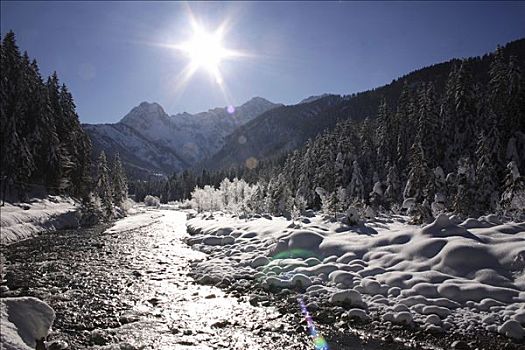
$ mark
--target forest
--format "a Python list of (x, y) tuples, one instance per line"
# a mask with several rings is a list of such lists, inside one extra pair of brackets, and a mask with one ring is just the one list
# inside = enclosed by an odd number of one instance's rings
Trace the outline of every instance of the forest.
[(0, 46), (2, 78), (0, 86), (1, 154), (0, 190), (3, 204), (6, 200), (28, 201), (31, 196), (51, 194), (60, 195), (68, 195), (81, 201), (86, 211), (100, 218), (109, 219), (113, 216), (113, 207), (121, 205), (127, 196), (127, 181), (118, 153), (110, 166), (102, 153), (96, 165), (91, 163), (91, 142), (81, 126), (73, 97), (66, 85), (60, 82), (56, 71), (45, 80), (40, 73), (37, 61), (30, 58), (27, 52), (21, 54), (17, 45), (14, 32), (10, 31), (4, 37)]

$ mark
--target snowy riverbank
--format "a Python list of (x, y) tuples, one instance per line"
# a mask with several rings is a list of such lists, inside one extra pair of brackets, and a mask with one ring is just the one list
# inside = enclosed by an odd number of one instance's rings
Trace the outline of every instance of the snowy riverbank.
[(217, 213), (213, 215), (200, 215), (188, 221), (188, 229), (192, 237), (186, 241), (195, 248), (210, 254), (210, 259), (197, 265), (197, 277), (204, 283), (242, 284), (251, 279), (264, 289), (276, 292), (285, 289), (301, 290), (310, 310), (316, 310), (326, 305), (342, 312), (346, 318), (419, 328), (433, 334), (469, 334), (471, 340), (478, 334), (500, 334), (504, 343), (521, 342), (525, 336), (525, 223), (502, 224), (493, 216), (456, 223), (443, 215), (430, 225), (422, 227), (405, 224), (402, 219), (383, 218), (357, 226), (350, 226), (321, 217), (302, 218), (299, 225), (281, 217), (249, 219), (245, 220)]
[(78, 227), (79, 223), (79, 214), (80, 204), (70, 198), (55, 196), (49, 196), (44, 199), (33, 199), (28, 203), (23, 203), (13, 204), (7, 203), (0, 208), (1, 213), (0, 218), (1, 233), (0, 244), (8, 244), (33, 237), (45, 232)]

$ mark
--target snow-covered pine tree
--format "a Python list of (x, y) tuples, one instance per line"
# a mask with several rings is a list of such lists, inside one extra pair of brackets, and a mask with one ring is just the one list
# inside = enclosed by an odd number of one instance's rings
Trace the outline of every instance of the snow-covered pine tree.
[(455, 115), (457, 119), (455, 125), (453, 146), (455, 147), (453, 157), (466, 156), (473, 159), (476, 147), (476, 132), (478, 128), (477, 122), (475, 97), (471, 69), (468, 61), (463, 60), (457, 73), (456, 83), (454, 91)]
[(420, 138), (418, 137), (413, 145), (410, 156), (411, 159), (409, 167), (409, 176), (403, 193), (404, 199), (410, 198), (414, 198), (417, 203), (422, 203), (424, 199), (426, 199), (428, 195), (427, 190), (428, 183), (432, 178), (431, 172), (425, 159), (423, 149)]
[(481, 213), (493, 211), (496, 207), (498, 201), (497, 182), (497, 177), (496, 164), (494, 152), (494, 139), (482, 132), (480, 135), (476, 152), (477, 161), (476, 168), (477, 199), (478, 209)]
[(70, 173), (74, 165), (67, 146), (67, 138), (70, 131), (65, 120), (64, 112), (60, 100), (60, 88), (57, 74), (54, 72), (48, 79), (46, 84), (48, 91), (49, 103), (52, 113), (52, 122), (56, 129), (56, 133), (59, 140), (59, 143), (53, 151), (53, 162), (56, 162), (57, 167), (51, 171), (50, 176), (51, 187), (55, 189), (59, 193), (63, 193), (69, 190), (71, 186)]
[(455, 89), (457, 77), (458, 67), (456, 63), (453, 63), (452, 67), (447, 79), (443, 96), (442, 96), (440, 108), (440, 132), (441, 138), (438, 140), (440, 149), (442, 149), (443, 158), (441, 164), (445, 173), (455, 172), (457, 163), (457, 150), (453, 143), (457, 120), (455, 108)]
[[(114, 156), (113, 163), (112, 162), (113, 167), (111, 177), (112, 175), (112, 187), (113, 201), (115, 205), (120, 207), (127, 198), (128, 189), (127, 180), (121, 161), (118, 151)], [(166, 182), (169, 183), (169, 181)]]
[(377, 148), (374, 139), (376, 124), (376, 122), (366, 117), (362, 123), (360, 133), (361, 138), (360, 142), (361, 146), (361, 151), (358, 159), (362, 175), (362, 181), (364, 188), (363, 198), (366, 199), (368, 195), (371, 191), (376, 180), (373, 175), (375, 174), (377, 178), (377, 154), (376, 152)]
[(399, 177), (399, 173), (397, 167), (395, 164), (391, 165), (387, 165), (388, 169), (388, 173), (386, 179), (386, 187), (384, 195), (385, 200), (388, 207), (391, 207), (397, 203), (401, 203), (401, 182)]
[(507, 72), (508, 90), (507, 112), (505, 120), (507, 127), (513, 135), (516, 131), (524, 132), (525, 128), (525, 78), (519, 64), (517, 57), (512, 55), (509, 60)]
[(457, 186), (455, 196), (453, 200), (453, 210), (458, 214), (465, 216), (476, 214), (476, 197), (474, 180), (475, 182), (475, 174), (473, 165), (468, 157), (462, 157), (458, 162), (458, 166), (456, 178), (456, 184)]
[(406, 170), (410, 160), (409, 156), (414, 137), (415, 130), (414, 129), (416, 125), (412, 124), (413, 117), (413, 104), (411, 91), (406, 81), (405, 80), (397, 105), (395, 117), (396, 122), (399, 127), (398, 131), (396, 148), (397, 152), (397, 167), (400, 172), (400, 178), (402, 181), (406, 180), (408, 174)]
[(416, 137), (420, 138), (424, 156), (428, 166), (432, 168), (440, 164), (443, 156), (439, 147), (439, 114), (438, 114), (436, 98), (433, 83), (429, 83), (425, 84), (420, 88), (418, 102), (419, 107), (417, 133)]
[(392, 151), (396, 134), (396, 130), (394, 129), (393, 116), (389, 111), (385, 99), (383, 99), (380, 103), (377, 116), (377, 157), (377, 168), (379, 171), (379, 177), (384, 178), (388, 169), (384, 167), (385, 164), (390, 163), (394, 160), (395, 155)]
[(109, 175), (109, 170), (105, 153), (101, 150), (97, 163), (97, 179), (95, 189), (96, 194), (100, 200), (103, 214), (105, 219), (108, 220), (113, 217), (113, 199), (112, 188)]
[(302, 159), (301, 163), (299, 166), (300, 172), (298, 184), (297, 194), (302, 196), (307, 202), (309, 206), (314, 206), (316, 198), (315, 191), (315, 187), (312, 181), (314, 177), (315, 169), (314, 165), (313, 144), (311, 140), (308, 140), (305, 146), (305, 150)]
[(500, 204), (504, 213), (517, 221), (521, 221), (525, 220), (525, 179), (520, 173), (516, 163), (511, 161), (507, 166), (507, 174), (505, 179), (504, 190), (501, 196)]
[[(521, 173), (525, 173), (525, 83), (525, 78), (516, 57), (510, 56), (508, 67), (508, 88), (509, 96), (507, 104), (507, 112), (504, 119), (505, 125), (504, 135), (510, 135), (507, 144), (502, 145), (503, 150), (506, 151), (505, 158), (506, 162), (515, 161)], [(503, 140), (507, 140), (505, 137)]]
[(365, 190), (364, 185), (363, 176), (360, 165), (357, 160), (353, 162), (353, 166), (352, 177), (349, 186), (348, 191), (348, 195), (350, 199), (354, 202), (360, 202), (364, 201)]
[(498, 122), (498, 127), (502, 127), (506, 112), (508, 99), (508, 73), (502, 46), (501, 48), (499, 45), (493, 56), (488, 73), (489, 77), (488, 88), (488, 99), (489, 105), (493, 112), (496, 114)]
[(34, 160), (32, 155), (26, 138), (23, 132), (24, 126), (24, 117), (27, 107), (24, 91), (25, 86), (22, 65), (22, 58), (15, 41), (14, 33), (11, 31), (5, 35), (1, 48), (1, 66), (2, 76), (0, 88), (1, 90), (0, 95), (2, 99), (0, 114), (1, 126), (0, 125), (1, 153), (1, 165), (0, 179), (2, 182), (2, 204), (9, 188), (17, 187), (19, 191), (18, 195), (24, 195), (25, 190), (25, 186), (29, 179), (34, 168)]
[(91, 142), (82, 129), (80, 123), (79, 118), (76, 112), (76, 107), (72, 96), (65, 84), (62, 84), (59, 93), (59, 101), (61, 108), (63, 119), (57, 128), (67, 128), (68, 132), (64, 135), (59, 135), (66, 150), (70, 157), (71, 162), (70, 169), (67, 170), (67, 176), (71, 184), (70, 193), (78, 197), (84, 196), (89, 192), (87, 184), (90, 180), (89, 174), (91, 163)]
[(247, 203), (250, 209), (253, 213), (260, 214), (266, 212), (265, 203), (265, 192), (266, 184), (261, 181), (254, 185), (255, 187), (253, 192)]

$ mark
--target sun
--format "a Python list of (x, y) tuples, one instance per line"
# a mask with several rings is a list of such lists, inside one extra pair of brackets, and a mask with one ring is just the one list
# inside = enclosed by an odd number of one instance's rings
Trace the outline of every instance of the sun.
[(223, 32), (220, 28), (213, 32), (208, 32), (198, 25), (193, 25), (193, 36), (187, 41), (175, 46), (189, 58), (190, 62), (190, 69), (193, 71), (202, 68), (208, 71), (215, 79), (218, 84), (222, 84), (222, 78), (219, 67), (222, 61), (226, 58), (230, 57), (234, 54), (223, 46)]

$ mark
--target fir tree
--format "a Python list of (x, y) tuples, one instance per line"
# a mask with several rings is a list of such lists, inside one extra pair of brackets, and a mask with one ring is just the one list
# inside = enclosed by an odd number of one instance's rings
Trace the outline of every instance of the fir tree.
[(469, 65), (467, 61), (463, 61), (457, 73), (455, 88), (454, 92), (455, 114), (456, 119), (453, 144), (455, 148), (453, 154), (454, 158), (464, 155), (472, 158), (475, 152), (477, 124), (474, 92), (473, 87), (472, 77)]
[(109, 174), (109, 170), (105, 153), (102, 151), (99, 156), (97, 163), (97, 180), (95, 190), (97, 195), (100, 200), (103, 213), (105, 219), (111, 219), (113, 215), (113, 206), (112, 197), (113, 197)]
[(353, 168), (351, 181), (350, 181), (348, 194), (350, 198), (354, 201), (363, 201), (365, 192), (363, 177), (360, 165), (357, 161), (353, 161)]
[[(112, 176), (112, 185), (113, 201), (115, 205), (120, 207), (127, 198), (128, 187), (127, 182), (126, 176), (124, 172), (118, 151), (114, 157), (113, 163)], [(165, 184), (169, 184), (168, 180)]]
[(478, 208), (482, 213), (496, 209), (497, 199), (497, 174), (495, 166), (494, 151), (494, 140), (483, 133), (481, 133), (476, 152), (477, 161), (476, 170), (476, 176), (478, 201), (477, 202), (479, 206)]
[(384, 195), (386, 201), (389, 206), (391, 206), (401, 201), (401, 183), (399, 177), (399, 173), (395, 164), (388, 167), (388, 172), (386, 180), (386, 187)]
[(453, 210), (458, 214), (465, 216), (467, 216), (474, 213), (476, 209), (475, 200), (474, 173), (474, 169), (470, 160), (468, 157), (464, 157), (459, 160), (456, 181), (456, 192), (453, 203)]
[(414, 198), (417, 203), (421, 203), (428, 197), (427, 188), (429, 180), (431, 176), (429, 167), (424, 156), (423, 148), (421, 144), (421, 140), (419, 138), (414, 144), (411, 150), (411, 156), (409, 176), (403, 194), (405, 199), (410, 198)]
[(500, 205), (506, 215), (508, 215), (517, 221), (521, 221), (525, 219), (525, 179), (520, 173), (516, 163), (511, 161), (507, 166), (507, 174), (505, 178), (504, 190), (501, 196)]
[(443, 157), (438, 146), (440, 142), (436, 139), (439, 137), (439, 118), (433, 83), (429, 83), (424, 85), (423, 85), (419, 93), (419, 117), (416, 138), (419, 138), (423, 152), (424, 158), (426, 159), (428, 166), (433, 167), (437, 165)]

